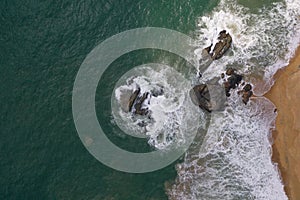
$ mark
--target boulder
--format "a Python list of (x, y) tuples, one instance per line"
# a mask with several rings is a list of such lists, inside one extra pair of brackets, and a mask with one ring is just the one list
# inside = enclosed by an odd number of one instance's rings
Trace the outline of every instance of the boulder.
[(251, 84), (246, 84), (243, 89), (243, 90), (247, 92), (252, 90), (252, 88)]
[(243, 77), (241, 76), (243, 75), (235, 74), (235, 73), (231, 75), (227, 80), (229, 83), (231, 88), (234, 89), (241, 83)]
[(130, 97), (128, 103), (129, 112), (132, 112), (132, 110), (134, 114), (143, 115), (147, 115), (148, 113), (148, 108), (143, 108), (143, 104), (148, 97), (149, 93), (148, 92), (141, 94), (141, 90), (139, 87), (138, 89), (134, 91), (132, 95)]
[(220, 58), (227, 52), (230, 47), (232, 43), (232, 38), (230, 34), (225, 32), (227, 31), (225, 30), (224, 30), (220, 32), (218, 37), (218, 41), (214, 46), (213, 50), (211, 51), (213, 44), (212, 44), (208, 47), (207, 47), (203, 50), (207, 51), (210, 56), (211, 56), (212, 60), (215, 60)]
[(244, 91), (242, 95), (242, 100), (245, 105), (247, 104), (250, 98), (253, 94), (253, 92), (251, 91)]
[(225, 76), (225, 74), (223, 72), (221, 75), (222, 80)]
[(235, 71), (236, 70), (232, 68), (228, 68), (225, 73), (227, 73), (225, 74), (229, 76), (232, 75)]
[(235, 89), (241, 82), (243, 78), (243, 76), (236, 73), (234, 69), (230, 68), (226, 70), (226, 75), (231, 76), (227, 79), (228, 80), (224, 82), (225, 93), (228, 98), (230, 95), (230, 91), (231, 89)]
[(250, 84), (246, 84), (243, 88), (242, 93), (242, 100), (245, 105), (248, 103), (250, 98), (253, 94), (252, 90), (252, 86)]
[(202, 84), (194, 86), (191, 92), (192, 93), (191, 95), (193, 102), (201, 108), (209, 112), (213, 111), (212, 110), (212, 106), (210, 100), (210, 96), (207, 85), (205, 84)]
[(135, 110), (134, 113), (140, 115), (147, 115), (148, 113), (148, 108), (143, 108), (143, 104), (144, 102), (147, 98), (149, 94), (147, 91), (146, 93), (144, 93), (141, 97), (139, 96), (137, 97), (136, 102), (134, 106)]
[(130, 113), (132, 110), (132, 108), (136, 100), (140, 93), (140, 88), (138, 88), (138, 89), (134, 91), (132, 95), (130, 97), (128, 103), (128, 109)]
[(215, 111), (219, 111), (224, 110), (225, 104), (226, 98), (225, 100), (224, 89), (216, 82), (215, 81), (217, 80), (212, 79), (207, 82), (207, 84), (203, 84), (197, 85), (192, 88), (190, 92), (190, 96), (194, 104), (200, 107), (200, 108), (209, 112)]
[(229, 82), (224, 82), (223, 85), (224, 83), (225, 93), (228, 98), (230, 95), (230, 91), (231, 87)]

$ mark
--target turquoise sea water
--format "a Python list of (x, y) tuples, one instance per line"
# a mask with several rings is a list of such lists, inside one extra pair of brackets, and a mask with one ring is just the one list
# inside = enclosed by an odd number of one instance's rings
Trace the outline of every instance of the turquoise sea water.
[[(116, 171), (105, 166), (95, 159), (85, 148), (79, 138), (73, 121), (72, 110), (72, 92), (74, 80), (81, 64), (88, 53), (101, 42), (113, 35), (134, 28), (151, 26), (172, 29), (186, 34), (191, 37), (201, 39), (204, 31), (198, 23), (206, 23), (205, 19), (198, 19), (215, 12), (221, 1), (213, 0), (159, 1), (52, 1), (14, 1), (2, 0), (0, 4), (0, 65), (1, 69), (0, 78), (0, 108), (1, 116), (0, 129), (0, 199), (89, 199), (112, 200), (163, 200), (169, 197), (180, 199), (192, 199), (190, 195), (182, 196), (180, 186), (175, 186), (170, 191), (170, 186), (164, 187), (167, 181), (171, 186), (178, 177), (178, 172), (175, 168), (176, 164), (184, 162), (184, 157), (160, 171), (143, 174), (130, 174)], [(149, 50), (141, 50), (123, 56), (113, 63), (99, 84), (104, 86), (97, 89), (96, 104), (98, 119), (103, 122), (104, 131), (112, 132), (107, 136), (122, 148), (137, 152), (144, 152), (149, 151), (153, 148), (143, 141), (123, 135), (111, 122), (111, 109), (102, 103), (110, 104), (110, 98), (116, 79), (134, 66), (150, 62), (157, 62), (168, 60), (173, 64), (185, 62), (169, 53)], [(259, 13), (260, 8), (272, 6), (273, 0), (258, 1), (240, 0), (235, 3), (246, 8), (246, 13)], [(247, 187), (241, 184), (242, 195), (237, 196), (251, 199), (256, 189), (251, 188), (251, 183), (246, 181)], [(252, 70), (260, 74), (266, 68), (256, 68), (255, 63), (261, 64), (260, 59), (256, 62), (249, 59), (250, 67), (243, 69), (247, 73)], [(244, 42), (248, 39), (240, 40), (237, 29), (241, 28), (245, 19), (235, 22), (238, 28), (228, 26), (238, 41)], [(196, 199), (211, 199), (204, 195), (203, 186), (199, 195), (194, 191), (186, 191)], [(200, 175), (201, 181), (195, 179), (194, 183), (200, 186), (205, 183), (202, 178), (211, 178)], [(273, 49), (267, 50), (268, 56), (272, 56)], [(282, 39), (282, 46), (288, 44)], [(241, 47), (237, 45), (235, 54)], [(270, 61), (266, 65), (276, 65)], [(197, 191), (197, 187), (191, 186), (189, 186)], [(253, 24), (254, 20), (250, 21), (249, 25)], [(264, 55), (252, 54), (259, 57)], [(282, 37), (274, 33), (275, 37)], [(259, 35), (263, 39), (266, 35)], [(252, 50), (246, 48), (248, 53)], [(179, 176), (177, 184), (181, 181)], [(211, 192), (207, 187), (207, 193)]]

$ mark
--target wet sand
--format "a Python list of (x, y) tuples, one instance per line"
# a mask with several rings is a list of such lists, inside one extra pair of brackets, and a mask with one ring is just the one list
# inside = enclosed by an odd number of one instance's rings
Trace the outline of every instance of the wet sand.
[(271, 89), (265, 96), (271, 100), (275, 105), (277, 109), (278, 115), (276, 119), (276, 127), (273, 133), (273, 138), (274, 142), (273, 147), (273, 153), (272, 158), (274, 162), (278, 163), (278, 164), (285, 188), (286, 193), (291, 200), (300, 200), (300, 47), (299, 47), (294, 57), (288, 66), (278, 71), (274, 77), (276, 81), (274, 85)]

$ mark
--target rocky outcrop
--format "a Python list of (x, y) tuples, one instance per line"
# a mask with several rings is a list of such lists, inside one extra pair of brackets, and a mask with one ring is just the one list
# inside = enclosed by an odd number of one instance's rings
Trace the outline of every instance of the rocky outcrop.
[(243, 88), (243, 90), (238, 93), (242, 93), (242, 100), (245, 105), (247, 104), (250, 98), (253, 94), (252, 90), (252, 86), (250, 84), (246, 84)]
[[(236, 70), (232, 68), (228, 68), (225, 73), (226, 74), (222, 73), (220, 77), (225, 78), (225, 74), (230, 77), (226, 78), (228, 79), (224, 82), (225, 93), (228, 98), (230, 95), (230, 90), (235, 88), (238, 87), (241, 82), (243, 78), (243, 76), (236, 73)], [(244, 82), (240, 85), (245, 87), (240, 91), (237, 93), (242, 95), (242, 100), (245, 105), (249, 102), (250, 97), (253, 95), (251, 83), (250, 85), (249, 83), (245, 85), (245, 82)]]
[(141, 89), (139, 87), (138, 89), (134, 91), (132, 95), (130, 97), (128, 104), (128, 108), (129, 112), (132, 112), (132, 110), (134, 114), (143, 115), (149, 114), (148, 113), (148, 108), (143, 108), (143, 104), (148, 97), (149, 93), (147, 92), (141, 95), (140, 94)]
[(201, 84), (194, 86), (190, 92), (190, 96), (194, 104), (199, 106), (200, 108), (209, 112), (215, 111), (219, 111), (224, 109), (226, 100), (226, 95), (228, 98), (231, 94), (232, 90), (237, 89), (235, 88), (243, 87), (242, 91), (238, 91), (238, 94), (242, 95), (242, 100), (245, 105), (249, 102), (250, 98), (253, 94), (251, 84), (245, 84), (245, 81), (241, 84), (243, 77), (243, 75), (237, 73), (235, 69), (231, 68), (228, 68), (225, 73), (221, 73), (221, 78), (224, 80), (223, 87), (219, 85), (219, 78), (213, 79), (209, 81), (205, 84)]
[(201, 108), (209, 112), (213, 111), (212, 110), (212, 106), (210, 100), (210, 96), (208, 88), (206, 84), (201, 84), (193, 87), (191, 97), (193, 98), (193, 102), (199, 106)]
[(218, 79), (213, 79), (209, 81), (208, 80), (207, 84), (201, 84), (194, 86), (190, 92), (190, 96), (194, 104), (200, 107), (200, 108), (209, 112), (215, 111), (219, 111), (224, 109), (224, 102), (226, 101), (224, 93), (224, 89), (217, 83)]
[[(218, 41), (216, 44), (212, 44), (208, 47), (207, 47), (203, 50), (206, 50), (210, 56), (211, 56), (212, 60), (216, 60), (220, 58), (227, 52), (230, 47), (232, 43), (232, 38), (230, 34), (225, 31), (227, 30), (224, 30), (220, 32), (218, 37)], [(212, 49), (213, 46), (213, 51)]]
[(130, 113), (132, 110), (132, 108), (137, 98), (140, 93), (140, 88), (138, 88), (138, 89), (134, 91), (132, 95), (130, 97), (128, 103), (128, 109)]
[(148, 108), (143, 108), (143, 104), (148, 97), (149, 93), (147, 92), (145, 93), (141, 96), (139, 96), (137, 97), (136, 102), (134, 106), (135, 110), (134, 113), (140, 115), (147, 115), (148, 113)]
[(234, 69), (232, 68), (230, 68), (226, 70), (226, 75), (230, 77), (224, 82), (225, 93), (228, 98), (230, 95), (230, 91), (231, 89), (235, 89), (241, 82), (243, 78), (243, 76), (236, 73)]
[(163, 87), (159, 87), (154, 89), (149, 92), (141, 93), (141, 89), (139, 88), (134, 91), (131, 95), (128, 101), (128, 111), (131, 112), (136, 115), (140, 115), (145, 116), (143, 115), (148, 115), (150, 112), (147, 106), (149, 104), (152, 97), (157, 97), (163, 95), (164, 91), (163, 92)]

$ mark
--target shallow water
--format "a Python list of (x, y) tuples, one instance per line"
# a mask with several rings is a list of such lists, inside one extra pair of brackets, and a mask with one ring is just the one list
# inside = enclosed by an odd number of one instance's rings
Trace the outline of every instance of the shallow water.
[[(276, 115), (273, 111), (275, 107), (271, 102), (263, 97), (257, 97), (247, 105), (243, 105), (235, 92), (228, 100), (228, 104), (224, 112), (213, 113), (209, 129), (203, 141), (199, 143), (199, 148), (188, 153), (185, 160), (182, 164), (177, 165), (178, 177), (175, 183), (168, 190), (170, 199), (287, 199), (277, 168), (271, 161), (271, 142), (270, 129), (273, 125)], [(203, 82), (221, 74), (229, 66), (237, 69), (245, 76), (245, 80), (254, 84), (254, 94), (259, 96), (265, 93), (273, 83), (272, 76), (278, 69), (285, 66), (293, 54), (299, 42), (299, 2), (291, 1), (272, 3), (268, 5), (252, 4), (250, 10), (247, 6), (247, 1), (237, 5), (236, 1), (228, 1), (224, 0), (210, 13), (199, 18), (198, 29), (200, 48), (195, 52), (199, 56), (201, 69), (202, 49), (210, 44), (214, 36), (223, 29), (228, 30), (233, 39), (233, 47), (230, 53), (217, 61), (213, 62), (203, 74)]]

